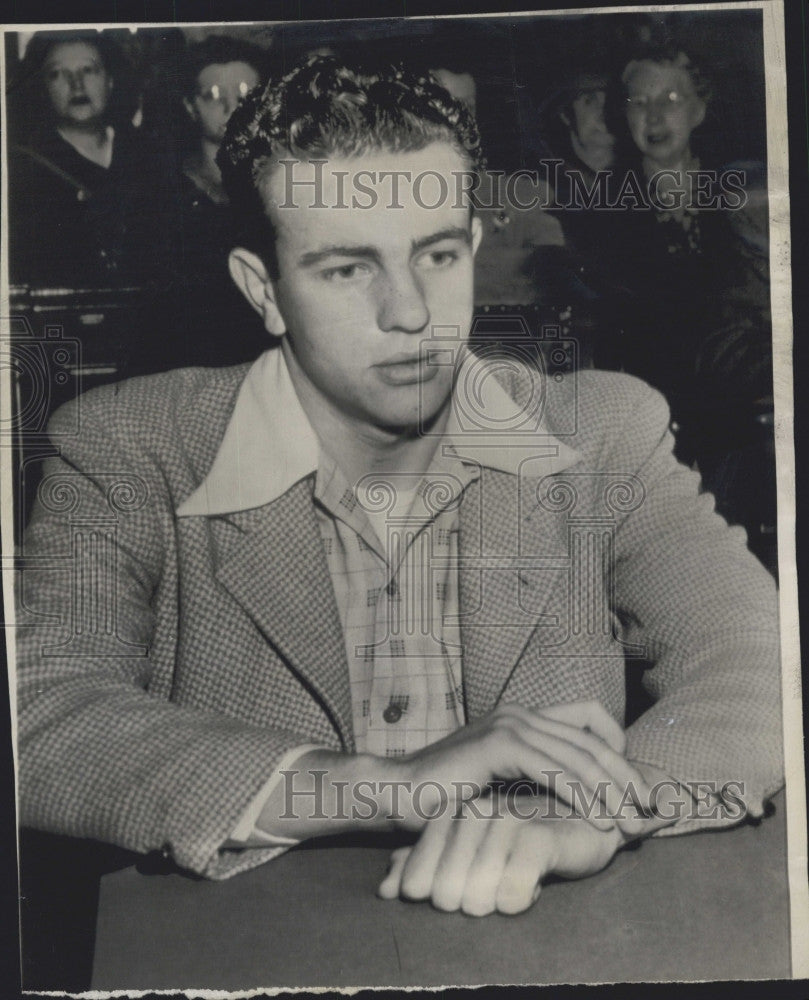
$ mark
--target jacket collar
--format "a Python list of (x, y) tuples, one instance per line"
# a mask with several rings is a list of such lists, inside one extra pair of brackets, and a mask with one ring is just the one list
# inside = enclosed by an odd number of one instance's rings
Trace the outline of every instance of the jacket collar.
[[(213, 463), (199, 487), (175, 509), (177, 516), (212, 516), (259, 508), (279, 498), (298, 482), (317, 471), (320, 463), (320, 443), (299, 401), (282, 351), (278, 347), (264, 352), (249, 369), (238, 393), (234, 408)], [(496, 365), (469, 354), (460, 368), (453, 393), (453, 404), (441, 446), (451, 448), (462, 460), (518, 476), (525, 458), (545, 457), (544, 475), (560, 471), (578, 462), (579, 453), (539, 427), (526, 436), (524, 413), (496, 376)], [(531, 471), (536, 474), (536, 460)]]

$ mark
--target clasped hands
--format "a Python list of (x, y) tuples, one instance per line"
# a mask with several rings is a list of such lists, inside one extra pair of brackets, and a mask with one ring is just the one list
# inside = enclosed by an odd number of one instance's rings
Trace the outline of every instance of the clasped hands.
[[(384, 898), (428, 899), (439, 909), (481, 915), (492, 912), (517, 913), (532, 905), (543, 879), (552, 873), (569, 879), (592, 874), (604, 867), (623, 844), (672, 821), (654, 814), (649, 782), (668, 777), (647, 765), (627, 762), (624, 730), (597, 701), (553, 705), (536, 711), (509, 702), (440, 740), (402, 758), (384, 758), (366, 753), (348, 754), (322, 749), (308, 751), (292, 771), (280, 773), (305, 782), (308, 775), (314, 782), (294, 793), (278, 785), (266, 802), (257, 825), (267, 833), (298, 839), (357, 830), (406, 830), (420, 835), (414, 846), (396, 850), (378, 893)], [(514, 781), (532, 785), (532, 793), (527, 799), (511, 796)]]
[(605, 867), (619, 848), (657, 825), (649, 808), (650, 790), (640, 771), (626, 760), (624, 731), (598, 702), (580, 702), (553, 706), (536, 713), (513, 703), (500, 706), (494, 712), (401, 761), (402, 772), (415, 784), (422, 780), (446, 790), (459, 787), (485, 787), (495, 779), (526, 779), (552, 789), (555, 797), (541, 793), (515, 798), (491, 790), (488, 795), (501, 797), (484, 805), (482, 798), (466, 799), (441, 809), (436, 797), (434, 818), (423, 819), (429, 808), (404, 816), (401, 825), (421, 832), (417, 844), (394, 851), (388, 873), (378, 889), (380, 897), (431, 901), (438, 909), (480, 916), (495, 912), (514, 914), (529, 908), (539, 895), (542, 880), (552, 874), (571, 879), (591, 875)]

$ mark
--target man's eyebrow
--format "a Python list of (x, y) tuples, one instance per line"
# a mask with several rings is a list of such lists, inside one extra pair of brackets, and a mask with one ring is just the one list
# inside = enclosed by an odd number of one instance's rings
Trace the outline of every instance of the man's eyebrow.
[[(312, 267), (331, 257), (359, 257), (379, 262), (381, 258), (378, 249), (370, 245), (328, 245), (317, 250), (305, 253), (298, 259), (299, 266), (306, 267)], [(462, 239), (467, 245), (471, 245), (471, 233), (466, 227), (450, 227), (411, 242), (411, 253), (417, 252), (436, 243), (449, 239)]]
[(451, 239), (459, 239), (471, 246), (471, 233), (469, 229), (464, 227), (457, 226), (455, 227), (450, 227), (412, 242), (411, 247), (412, 252), (416, 252), (441, 241)]
[(371, 245), (329, 245), (318, 250), (305, 253), (300, 257), (298, 262), (300, 266), (307, 267), (313, 266), (332, 256), (347, 257), (360, 257), (377, 261), (381, 259), (378, 250)]

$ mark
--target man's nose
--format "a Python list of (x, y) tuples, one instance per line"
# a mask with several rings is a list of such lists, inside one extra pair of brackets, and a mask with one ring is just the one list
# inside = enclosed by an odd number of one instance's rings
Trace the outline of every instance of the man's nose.
[(84, 74), (81, 72), (73, 72), (68, 75), (70, 90), (72, 94), (83, 93), (85, 89), (84, 84)]
[(421, 286), (415, 279), (409, 268), (399, 273), (387, 276), (379, 304), (377, 320), (380, 329), (386, 332), (396, 330), (413, 333), (422, 331), (428, 324), (430, 315)]

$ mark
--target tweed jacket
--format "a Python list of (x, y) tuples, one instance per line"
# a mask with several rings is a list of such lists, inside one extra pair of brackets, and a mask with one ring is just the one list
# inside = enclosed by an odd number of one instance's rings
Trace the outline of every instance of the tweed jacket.
[[(54, 414), (50, 431), (62, 454), (48, 461), (22, 553), (18, 590), (17, 685), (19, 780), (21, 823), (74, 836), (98, 838), (140, 852), (164, 850), (180, 865), (213, 878), (225, 878), (278, 854), (280, 848), (221, 849), (247, 807), (290, 748), (311, 743), (353, 751), (348, 673), (338, 614), (312, 501), (313, 476), (302, 479), (271, 504), (227, 514), (178, 518), (176, 509), (200, 487), (217, 454), (248, 367), (176, 370), (95, 390)], [(743, 782), (746, 808), (754, 816), (781, 783), (782, 762), (777, 611), (773, 581), (746, 549), (743, 530), (726, 526), (692, 472), (674, 460), (667, 408), (660, 395), (632, 377), (589, 371), (550, 385), (514, 365), (497, 377), (523, 407), (541, 397), (542, 431), (527, 428), (521, 476), (484, 467), (461, 501), (458, 569), (465, 710), (470, 721), (491, 711), (501, 699), (532, 706), (595, 698), (623, 723), (626, 670), (645, 668), (644, 684), (657, 703), (628, 729), (628, 755), (683, 781)], [(562, 441), (578, 453), (573, 465), (548, 473)], [(691, 830), (702, 821), (683, 819), (672, 829)]]

